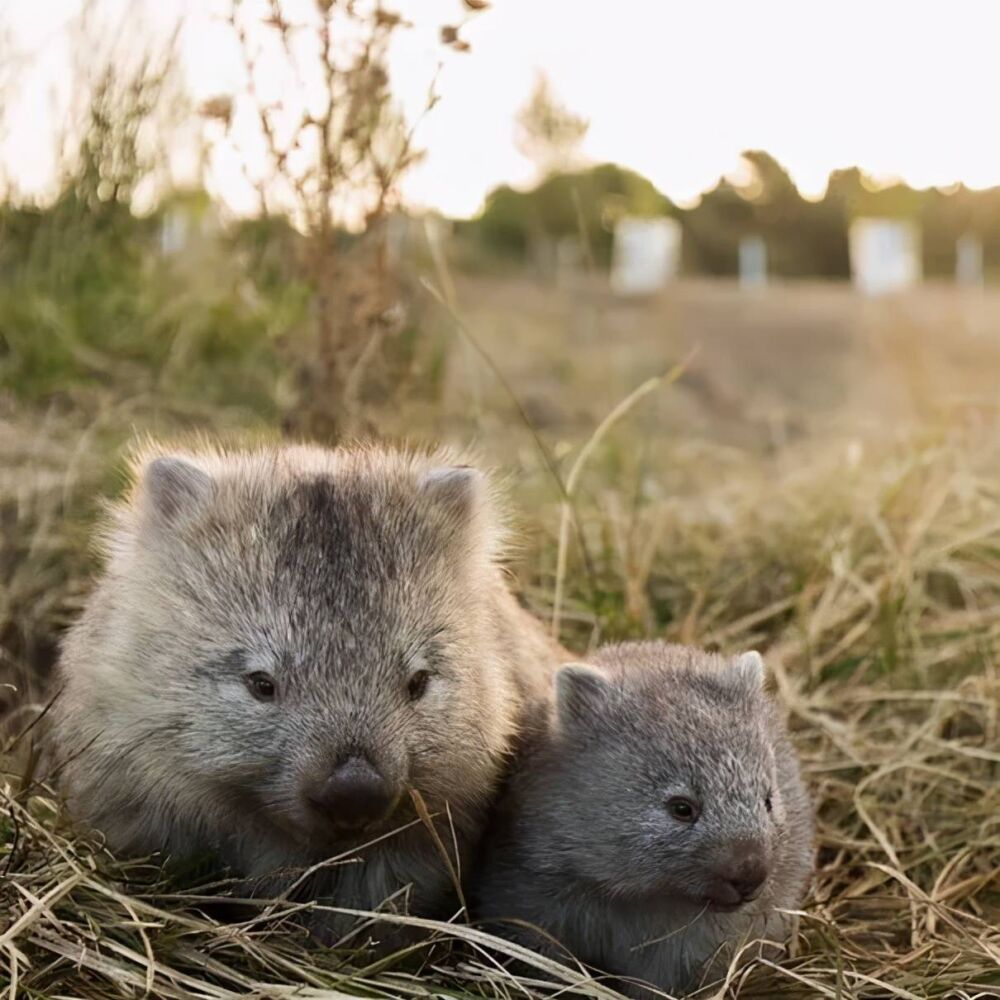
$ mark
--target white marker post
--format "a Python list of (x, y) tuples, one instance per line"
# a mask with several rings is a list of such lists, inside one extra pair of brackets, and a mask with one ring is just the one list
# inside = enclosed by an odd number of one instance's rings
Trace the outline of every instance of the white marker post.
[(756, 235), (741, 238), (739, 245), (739, 283), (741, 288), (748, 290), (760, 289), (766, 286), (768, 280), (767, 267), (767, 248), (763, 237)]
[(163, 256), (170, 256), (180, 253), (187, 247), (192, 235), (192, 227), (190, 215), (183, 207), (171, 206), (165, 212), (161, 220), (159, 236), (160, 252)]
[(623, 296), (651, 295), (661, 290), (668, 281), (676, 277), (679, 269), (681, 241), (681, 226), (676, 220), (668, 218), (643, 219), (639, 218), (626, 218), (617, 223), (614, 232), (610, 281), (613, 292)]
[(849, 232), (849, 247), (852, 275), (855, 286), (866, 296), (875, 297), (910, 288), (918, 284), (922, 275), (920, 230), (912, 221), (880, 218), (860, 218), (852, 221)]
[(984, 285), (983, 248), (981, 239), (973, 233), (965, 233), (956, 241), (956, 270), (955, 274), (957, 284), (965, 288), (981, 289)]

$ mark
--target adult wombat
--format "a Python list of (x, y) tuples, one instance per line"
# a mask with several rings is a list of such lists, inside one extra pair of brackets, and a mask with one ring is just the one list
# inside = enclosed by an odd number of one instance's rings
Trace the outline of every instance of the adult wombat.
[[(498, 562), (503, 538), (491, 491), (484, 476), (446, 453), (423, 454), (372, 447), (329, 451), (314, 447), (273, 447), (251, 451), (145, 455), (136, 462), (132, 493), (113, 509), (105, 530), (106, 569), (65, 643), (58, 672), (61, 689), (54, 708), (56, 769), (72, 809), (104, 833), (114, 850), (131, 853), (164, 850), (176, 858), (212, 851), (243, 875), (255, 877), (312, 864), (384, 837), (360, 852), (365, 862), (329, 867), (311, 879), (305, 891), (337, 906), (369, 909), (390, 898), (421, 915), (450, 913), (450, 875), (436, 843), (416, 817), (408, 789), (419, 791), (465, 867), (526, 704), (547, 690), (560, 653), (507, 591)], [(291, 883), (291, 875), (267, 882), (270, 889)]]

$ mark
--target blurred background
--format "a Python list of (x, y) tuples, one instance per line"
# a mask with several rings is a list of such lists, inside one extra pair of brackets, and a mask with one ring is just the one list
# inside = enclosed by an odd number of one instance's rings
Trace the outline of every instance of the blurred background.
[[(561, 1), (412, 0), (393, 8), (343, 0), (237, 0), (225, 3), (52, 0), (45, 7), (9, 0), (0, 16), (0, 431), (3, 440), (5, 601), (0, 628), (8, 666), (44, 677), (60, 632), (87, 587), (95, 494), (120, 490), (123, 450), (144, 436), (343, 440), (374, 436), (469, 443), (511, 474), (529, 541), (521, 556), (527, 598), (579, 643), (685, 625), (686, 637), (714, 638), (702, 583), (673, 578), (644, 522), (687, 499), (698, 517), (739, 519), (731, 506), (759, 486), (823, 465), (850, 474), (928, 441), (975, 437), (974, 455), (993, 440), (1000, 341), (1000, 138), (996, 129), (1000, 67), (990, 54), (1000, 11), (987, 4), (844, 3), (805, 11), (798, 3), (657, 5), (630, 0), (614, 9)], [(738, 602), (747, 613), (788, 596), (765, 574)], [(566, 508), (568, 476), (579, 505), (595, 506), (596, 521)]]
[[(985, 4), (846, 3), (808, 10), (795, 3), (656, 5), (630, 0), (614, 9), (562, 1), (412, 0), (395, 8), (343, 0), (237, 0), (225, 3), (53, 0), (45, 6), (8, 0), (0, 17), (0, 433), (3, 437), (5, 605), (0, 633), (9, 664), (44, 675), (60, 631), (86, 588), (94, 494), (121, 489), (122, 449), (143, 436), (308, 437), (327, 442), (374, 436), (471, 443), (512, 475), (531, 541), (522, 554), (528, 598), (553, 617), (580, 642), (688, 623), (686, 635), (713, 638), (700, 585), (679, 579), (654, 587), (658, 554), (640, 523), (687, 497), (698, 515), (735, 518), (732, 495), (823, 464), (849, 474), (925, 442), (975, 438), (974, 455), (993, 441), (1000, 341), (1000, 137), (996, 128), (1000, 66), (992, 57), (1000, 10)], [(565, 506), (571, 491), (598, 509), (598, 528)], [(762, 594), (751, 588), (743, 610), (755, 611)]]
[[(820, 812), (820, 868), (794, 961), (741, 982), (739, 996), (995, 996), (999, 986), (1000, 756), (1000, 395), (1000, 6), (980, 0), (666, 3), (563, 0), (249, 0), (6, 0), (0, 7), (0, 703), (8, 730), (31, 725), (63, 633), (90, 587), (98, 560), (91, 543), (102, 498), (121, 493), (128, 449), (147, 436), (228, 441), (377, 438), (470, 445), (504, 476), (517, 517), (511, 572), (524, 602), (576, 651), (613, 638), (654, 636), (726, 649), (762, 648), (789, 713)], [(34, 992), (84, 995), (69, 953), (31, 937)], [(160, 957), (197, 979), (205, 969), (165, 936)], [(85, 995), (103, 996), (126, 980), (93, 966)], [(17, 827), (0, 819), (9, 870), (17, 852)], [(249, 951), (236, 959), (251, 977), (274, 977)], [(86, 900), (78, 914), (82, 941), (91, 941)]]

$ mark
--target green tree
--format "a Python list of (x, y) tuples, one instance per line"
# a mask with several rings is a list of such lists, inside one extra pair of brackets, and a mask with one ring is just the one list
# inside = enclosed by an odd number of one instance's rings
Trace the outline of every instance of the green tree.
[(463, 229), (467, 235), (491, 252), (501, 256), (524, 259), (532, 241), (540, 236), (555, 240), (564, 237), (583, 237), (598, 264), (606, 265), (610, 260), (613, 225), (623, 215), (653, 217), (675, 214), (676, 208), (648, 179), (637, 173), (614, 164), (604, 164), (579, 171), (551, 174), (533, 189), (523, 193), (503, 185), (488, 194), (481, 214)]

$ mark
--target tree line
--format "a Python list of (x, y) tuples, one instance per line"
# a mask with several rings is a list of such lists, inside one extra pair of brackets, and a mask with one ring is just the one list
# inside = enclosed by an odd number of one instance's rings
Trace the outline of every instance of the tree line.
[(746, 182), (723, 178), (691, 208), (680, 208), (642, 175), (615, 164), (552, 172), (530, 190), (517, 190), (504, 184), (490, 192), (479, 215), (456, 227), (461, 237), (491, 257), (527, 262), (541, 242), (577, 238), (599, 266), (609, 265), (614, 225), (622, 216), (671, 217), (679, 221), (683, 231), (682, 269), (685, 273), (724, 276), (738, 273), (738, 247), (742, 238), (757, 234), (766, 242), (770, 274), (788, 278), (849, 278), (848, 232), (852, 219), (871, 216), (913, 220), (922, 232), (923, 273), (930, 278), (954, 276), (957, 240), (966, 233), (982, 241), (985, 272), (1000, 274), (1000, 188), (973, 190), (966, 187), (915, 189), (901, 182), (881, 187), (856, 167), (832, 171), (824, 196), (817, 201), (803, 197), (785, 168), (769, 153), (755, 149), (742, 155), (750, 169)]

